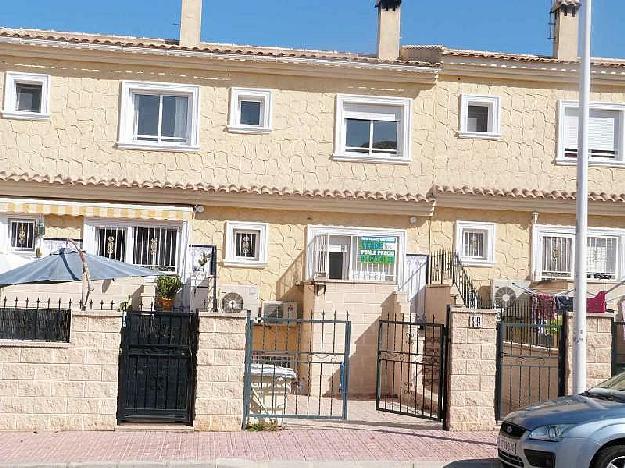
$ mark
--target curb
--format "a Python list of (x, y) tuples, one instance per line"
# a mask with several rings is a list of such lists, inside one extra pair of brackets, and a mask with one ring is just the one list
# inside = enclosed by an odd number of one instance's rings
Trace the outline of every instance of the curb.
[(0, 468), (334, 468), (339, 465), (343, 468), (500, 468), (499, 462), (493, 459), (485, 460), (469, 460), (445, 462), (437, 461), (417, 461), (413, 462), (407, 461), (293, 461), (281, 460), (256, 462), (243, 459), (219, 459), (212, 461), (172, 461), (152, 462), (148, 461), (100, 462), (84, 462), (50, 463), (41, 462), (33, 463), (0, 463)]

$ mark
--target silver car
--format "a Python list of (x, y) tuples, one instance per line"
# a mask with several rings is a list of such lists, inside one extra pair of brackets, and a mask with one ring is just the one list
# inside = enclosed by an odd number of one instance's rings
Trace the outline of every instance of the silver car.
[(625, 372), (624, 372), (581, 394), (561, 398), (525, 408), (508, 415), (502, 424), (498, 439), (498, 452), (500, 461), (506, 467), (577, 468), (625, 468)]

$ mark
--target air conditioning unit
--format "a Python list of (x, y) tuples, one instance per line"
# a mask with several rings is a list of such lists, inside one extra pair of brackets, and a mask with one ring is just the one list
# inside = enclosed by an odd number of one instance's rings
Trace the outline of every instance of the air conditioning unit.
[(219, 300), (219, 306), (220, 310), (226, 313), (236, 313), (250, 311), (254, 314), (258, 312), (259, 306), (259, 293), (258, 286), (254, 285), (223, 285), (220, 287)]
[(298, 308), (296, 302), (265, 301), (262, 303), (262, 315), (264, 318), (269, 320), (274, 319), (298, 319)]
[(520, 300), (526, 299), (528, 295), (527, 290), (530, 285), (530, 281), (522, 280), (507, 280), (499, 279), (497, 280), (493, 280), (491, 285), (492, 301), (494, 306), (498, 308), (508, 308)]

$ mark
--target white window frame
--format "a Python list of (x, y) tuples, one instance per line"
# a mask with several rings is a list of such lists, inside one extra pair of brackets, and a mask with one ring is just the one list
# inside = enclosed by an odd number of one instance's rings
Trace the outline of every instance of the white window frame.
[[(23, 120), (45, 120), (50, 118), (50, 75), (18, 72), (6, 71), (5, 76), (4, 104), (3, 106), (2, 117)], [(42, 89), (41, 98), (41, 108), (40, 112), (19, 111), (16, 109), (17, 101), (17, 93), (16, 84), (28, 84), (41, 85)]]
[(156, 228), (160, 227), (169, 229), (176, 228), (178, 231), (177, 242), (176, 265), (175, 271), (159, 271), (155, 270), (155, 276), (162, 274), (177, 274), (183, 278), (185, 275), (185, 266), (187, 251), (189, 231), (188, 222), (170, 221), (122, 220), (117, 219), (95, 218), (88, 218), (84, 221), (83, 230), (83, 247), (86, 252), (97, 256), (98, 243), (97, 242), (97, 228), (126, 228), (126, 240), (125, 258), (124, 262), (133, 265), (134, 237), (134, 227), (149, 227)]
[[(455, 248), (458, 256), (463, 264), (470, 266), (493, 266), (495, 262), (496, 227), (495, 223), (486, 222), (464, 221), (457, 221), (455, 232)], [(485, 233), (484, 249), (485, 257), (482, 259), (464, 256), (463, 240), (465, 231), (477, 231)]]
[[(575, 255), (575, 227), (571, 226), (547, 225), (534, 225), (532, 232), (532, 276), (535, 281), (540, 281), (545, 279), (568, 280), (573, 280), (574, 275)], [(571, 256), (571, 274), (568, 276), (556, 277), (543, 276), (542, 271), (543, 238), (552, 236), (572, 238), (571, 247), (572, 251)], [(588, 237), (612, 237), (617, 238), (616, 255), (617, 254), (615, 279), (604, 279), (588, 278), (588, 282), (595, 283), (614, 283), (625, 279), (625, 258), (624, 254), (625, 240), (625, 230), (613, 228), (597, 228), (593, 227), (588, 229)]]
[[(133, 149), (181, 152), (195, 151), (199, 150), (199, 120), (200, 116), (199, 101), (199, 86), (173, 83), (123, 81), (121, 85), (121, 101), (117, 147), (121, 149)], [(187, 137), (188, 141), (183, 143), (177, 142), (153, 142), (135, 139), (135, 94), (171, 95), (188, 96)]]
[[(365, 96), (338, 94), (336, 98), (335, 141), (333, 159), (341, 161), (353, 161), (375, 163), (384, 163), (407, 164), (411, 161), (412, 98), (395, 97)], [(346, 148), (346, 118), (376, 119), (374, 114), (345, 111), (345, 104), (352, 104), (376, 107), (392, 107), (400, 111), (400, 121), (398, 127), (398, 144), (397, 153), (377, 153), (373, 156), (362, 153), (348, 152)]]
[[(268, 89), (262, 89), (240, 88), (235, 87), (231, 89), (228, 130), (233, 133), (262, 134), (272, 132), (272, 91)], [(261, 103), (260, 125), (245, 125), (240, 123), (241, 113), (240, 101), (252, 101)]]
[[(611, 158), (589, 157), (587, 162), (592, 166), (625, 166), (625, 104), (593, 102), (589, 105), (591, 109), (615, 111), (619, 112), (620, 120), (619, 125), (617, 153), (616, 158)], [(577, 157), (573, 158), (565, 156), (566, 131), (565, 118), (566, 108), (579, 108), (579, 101), (574, 101), (560, 100), (558, 107), (558, 140), (557, 153), (555, 162), (559, 165), (576, 165), (577, 161)]]
[[(36, 225), (44, 222), (43, 216), (39, 215), (34, 215), (15, 213), (0, 214), (0, 254), (5, 253), (11, 253), (28, 258), (36, 258), (37, 248), (41, 251), (43, 244), (43, 237), (37, 237), (36, 232)], [(10, 227), (10, 221), (14, 220), (34, 221), (35, 225), (35, 240), (34, 249), (30, 250), (15, 249), (11, 246)]]
[[(261, 268), (267, 266), (268, 252), (268, 245), (269, 241), (268, 236), (269, 231), (267, 223), (253, 222), (226, 221), (225, 251), (224, 265), (229, 266), (244, 267)], [(257, 259), (241, 257), (236, 256), (235, 237), (235, 231), (254, 231), (259, 233), (258, 246), (258, 254)]]
[[(460, 103), (460, 126), (459, 137), (464, 138), (491, 139), (500, 139), (502, 135), (501, 128), (501, 99), (497, 96), (461, 94)], [(469, 106), (480, 106), (489, 108), (488, 119), (488, 132), (474, 132), (468, 130), (468, 110)]]
[[(396, 260), (396, 277), (392, 284), (400, 285), (404, 283), (404, 270), (406, 254), (406, 230), (397, 229), (338, 226), (316, 225), (307, 225), (306, 258), (306, 276), (309, 281), (315, 280), (314, 263), (314, 259), (311, 254), (314, 246), (315, 238), (322, 235), (337, 236), (365, 237), (369, 236), (374, 237), (378, 236), (398, 238), (398, 248)], [(326, 279), (327, 282), (379, 283), (388, 284), (388, 282), (370, 280), (368, 281), (357, 279), (353, 279), (353, 265), (350, 252), (350, 264), (348, 278), (347, 280), (342, 280)]]

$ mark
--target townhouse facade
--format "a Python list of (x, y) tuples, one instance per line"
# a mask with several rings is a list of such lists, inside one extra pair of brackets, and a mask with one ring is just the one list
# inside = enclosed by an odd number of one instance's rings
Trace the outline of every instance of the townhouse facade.
[[(492, 296), (493, 281), (515, 281), (528, 286), (549, 279), (564, 290), (573, 272), (577, 103), (577, 1), (555, 0), (552, 12), (556, 24), (553, 57), (450, 49), (443, 46), (399, 46), (400, 1), (378, 1), (379, 51), (373, 55), (201, 43), (199, 38), (201, 1), (184, 0), (180, 41), (12, 29), (0, 29), (0, 85), (4, 98), (0, 130), (0, 245), (3, 254), (30, 259), (52, 252), (68, 238), (81, 241), (85, 251), (179, 275), (194, 288), (216, 246), (220, 309), (228, 305), (223, 296), (233, 292), (244, 300), (236, 308), (257, 309), (265, 302), (282, 301), (296, 304), (300, 311), (314, 308), (305, 301), (307, 283), (344, 288), (374, 286), (407, 293), (415, 315), (424, 316), (426, 258), (439, 250), (454, 252), (485, 296)], [(594, 288), (611, 288), (625, 276), (625, 185), (620, 176), (625, 166), (625, 61), (599, 58), (593, 63), (591, 134), (589, 271)]]

